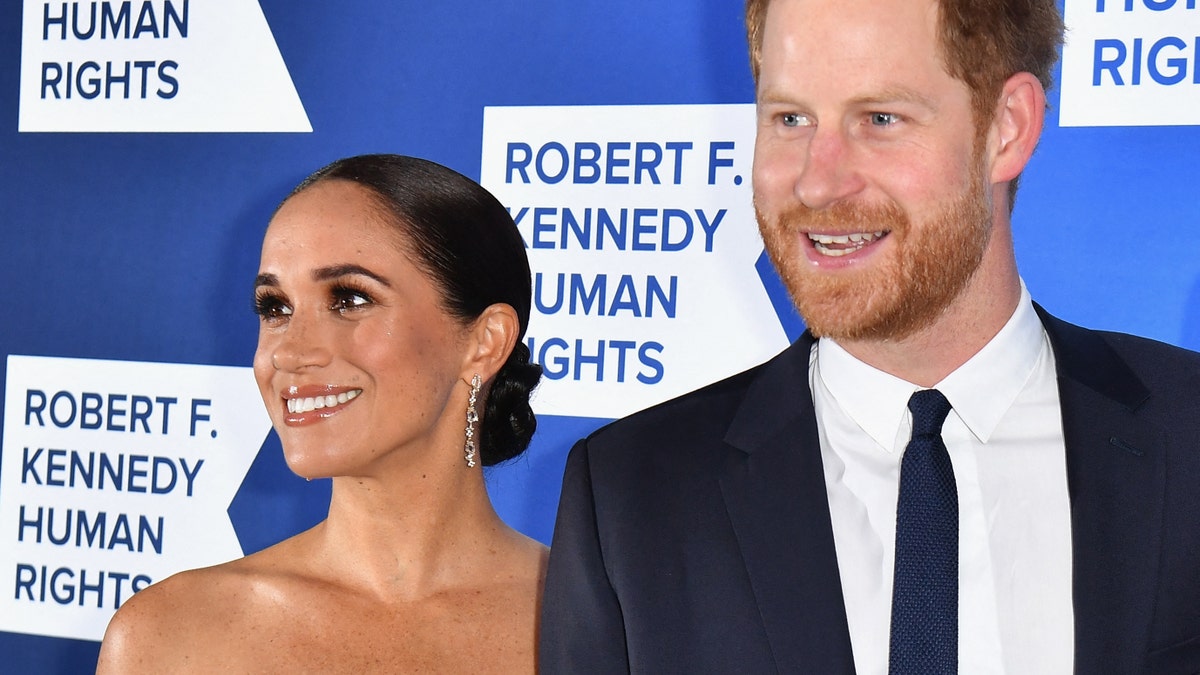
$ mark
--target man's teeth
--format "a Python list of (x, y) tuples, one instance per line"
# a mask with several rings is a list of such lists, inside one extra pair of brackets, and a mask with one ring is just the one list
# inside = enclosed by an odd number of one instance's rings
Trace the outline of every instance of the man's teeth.
[(359, 395), (363, 391), (357, 389), (335, 395), (331, 395), (302, 398), (287, 399), (287, 408), (289, 413), (302, 413), (346, 403)]
[(833, 256), (842, 256), (859, 250), (864, 246), (885, 235), (884, 230), (876, 232), (867, 232), (838, 235), (811, 233), (807, 236), (813, 241), (817, 251), (824, 255)]

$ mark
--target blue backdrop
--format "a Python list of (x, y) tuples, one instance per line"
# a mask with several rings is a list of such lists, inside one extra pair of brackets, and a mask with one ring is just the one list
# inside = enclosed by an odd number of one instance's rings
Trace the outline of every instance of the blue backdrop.
[[(275, 205), (305, 174), (335, 158), (366, 152), (394, 152), (426, 157), (479, 179), (485, 106), (616, 105), (747, 103), (754, 99), (744, 43), (741, 3), (736, 0), (605, 0), (428, 3), (351, 0), (329, 3), (259, 0), (313, 132), (233, 133), (19, 132), (23, 3), (0, 3), (0, 288), (8, 299), (0, 324), (0, 353), (22, 355), (232, 366), (250, 365), (258, 324), (250, 309), (261, 235)], [(1118, 329), (1200, 350), (1200, 208), (1194, 172), (1200, 149), (1200, 126), (1060, 127), (1058, 87), (1040, 148), (1023, 178), (1014, 220), (1019, 265), (1035, 299), (1062, 318), (1093, 327)], [(516, 528), (549, 543), (565, 454), (574, 440), (605, 421), (599, 418), (543, 416), (528, 455), (489, 473), (489, 485), (500, 513)], [(228, 512), (247, 554), (305, 528), (324, 515), (328, 482), (306, 483), (287, 472), (273, 434), (264, 443)], [(0, 631), (1, 671), (27, 673), (87, 672), (94, 667), (98, 642)], [(1181, 15), (1185, 42), (1200, 34), (1200, 10)], [(0, 522), (0, 547), (14, 545), (14, 521)], [(191, 0), (190, 11), (199, 13), (207, 0)], [(181, 87), (187, 86), (185, 62), (178, 71)], [(9, 474), (0, 489), (10, 489), (18, 479)], [(39, 11), (58, 3), (25, 3)], [(5, 442), (4, 453), (21, 451)]]

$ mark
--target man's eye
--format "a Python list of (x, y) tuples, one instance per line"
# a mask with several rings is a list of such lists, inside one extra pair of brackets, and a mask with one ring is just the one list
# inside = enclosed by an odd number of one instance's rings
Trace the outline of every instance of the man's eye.
[(900, 121), (900, 116), (892, 113), (875, 112), (870, 114), (870, 121), (873, 126), (890, 126)]
[(803, 115), (795, 113), (786, 113), (781, 116), (782, 124), (787, 127), (795, 127), (808, 126), (809, 122), (807, 117)]

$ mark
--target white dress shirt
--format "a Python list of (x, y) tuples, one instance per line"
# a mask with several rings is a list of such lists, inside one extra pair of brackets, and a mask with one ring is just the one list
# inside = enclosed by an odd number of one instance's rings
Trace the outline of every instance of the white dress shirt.
[[(935, 386), (954, 407), (942, 428), (952, 462), (959, 496), (959, 673), (1070, 674), (1073, 662), (1072, 551), (1064, 445), (1053, 352), (1024, 284), (1018, 307), (1003, 329), (977, 354)], [(813, 348), (810, 374), (836, 549), (856, 669), (859, 674), (887, 673), (895, 544), (895, 521), (901, 457), (912, 432), (907, 400), (919, 387), (858, 361), (830, 339), (820, 339)]]

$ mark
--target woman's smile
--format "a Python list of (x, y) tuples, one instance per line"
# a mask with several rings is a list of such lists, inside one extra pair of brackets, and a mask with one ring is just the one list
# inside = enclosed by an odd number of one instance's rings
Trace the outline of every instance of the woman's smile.
[(287, 413), (284, 419), (285, 423), (293, 426), (323, 420), (343, 410), (363, 392), (362, 388), (350, 388), (330, 385), (318, 387), (290, 387), (282, 396)]

